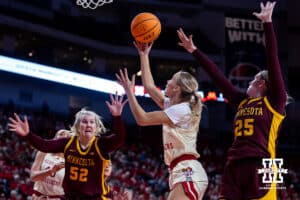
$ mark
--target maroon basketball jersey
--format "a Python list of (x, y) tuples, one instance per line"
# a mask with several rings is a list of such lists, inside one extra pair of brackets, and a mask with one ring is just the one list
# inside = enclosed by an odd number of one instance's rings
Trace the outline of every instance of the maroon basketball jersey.
[(250, 157), (275, 158), (275, 149), (278, 132), (281, 123), (284, 118), (284, 116), (273, 109), (268, 101), (267, 97), (262, 97), (260, 98), (248, 98), (241, 102), (236, 113), (234, 121), (234, 133), (235, 139), (232, 146), (228, 152), (228, 159), (231, 160)]
[[(87, 148), (88, 149), (82, 150), (79, 143), (78, 137), (74, 136), (68, 143), (65, 148), (65, 153), (64, 151), (65, 159), (65, 176), (63, 184), (64, 190), (66, 195), (76, 196), (80, 196), (101, 197), (106, 194), (108, 189), (105, 182), (104, 175), (104, 170), (106, 165), (109, 160), (105, 159), (101, 154), (99, 147), (97, 145), (98, 137), (94, 137)], [(79, 195), (78, 191), (81, 191)]]

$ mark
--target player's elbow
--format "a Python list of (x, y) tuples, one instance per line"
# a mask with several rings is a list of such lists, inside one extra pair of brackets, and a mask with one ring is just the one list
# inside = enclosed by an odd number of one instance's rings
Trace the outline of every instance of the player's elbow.
[(146, 125), (145, 121), (141, 120), (142, 119), (137, 119), (136, 121), (139, 126), (146, 126)]
[(147, 118), (143, 116), (140, 116), (136, 118), (136, 121), (139, 126), (147, 126), (149, 124)]

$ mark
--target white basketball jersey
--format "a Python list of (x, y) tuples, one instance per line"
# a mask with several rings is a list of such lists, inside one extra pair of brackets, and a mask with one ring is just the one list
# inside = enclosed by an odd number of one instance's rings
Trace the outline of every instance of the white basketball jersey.
[[(34, 185), (34, 190), (35, 190), (45, 195), (64, 195), (64, 190), (63, 192), (62, 184), (65, 172), (65, 169), (63, 168), (56, 172), (55, 176), (48, 176), (42, 181), (36, 181)], [(64, 158), (54, 155), (48, 153), (45, 157), (41, 166), (41, 170), (43, 170), (51, 167), (56, 164), (63, 162), (64, 162)]]
[(193, 155), (198, 158), (200, 156), (196, 149), (196, 144), (197, 136), (199, 128), (200, 116), (200, 112), (197, 117), (192, 115), (191, 109), (189, 103), (187, 102), (182, 103), (170, 106), (169, 99), (165, 97), (165, 109), (164, 111), (173, 123), (173, 125), (171, 126), (164, 124), (163, 127), (163, 136), (164, 154), (164, 158), (166, 165), (170, 165), (171, 161), (180, 156), (184, 154), (188, 154)]
[[(184, 154), (194, 155), (197, 159), (200, 156), (196, 149), (197, 134), (198, 134), (200, 118), (201, 118), (200, 113), (197, 112), (198, 116), (193, 116), (191, 110), (189, 103), (186, 102), (170, 106), (168, 97), (165, 100), (165, 112), (170, 119), (173, 123), (173, 126), (163, 125), (163, 133), (164, 155), (165, 162), (168, 166), (176, 158)], [(208, 178), (206, 173), (201, 164), (198, 160), (185, 160), (178, 163), (173, 169), (169, 169), (170, 176), (169, 177), (169, 184), (171, 191), (177, 183), (184, 182), (195, 182), (197, 186), (197, 191), (201, 198), (205, 191), (207, 187), (208, 183)]]

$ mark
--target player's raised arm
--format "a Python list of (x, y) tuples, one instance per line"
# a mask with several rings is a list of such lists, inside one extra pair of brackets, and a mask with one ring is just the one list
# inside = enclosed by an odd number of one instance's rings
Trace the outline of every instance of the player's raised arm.
[(128, 99), (124, 99), (124, 95), (119, 96), (117, 93), (114, 95), (110, 94), (110, 102), (106, 100), (106, 104), (110, 111), (113, 117), (113, 132), (107, 137), (102, 137), (102, 141), (98, 140), (103, 143), (101, 149), (104, 149), (105, 152), (109, 153), (117, 149), (124, 144), (126, 135), (126, 131), (124, 123), (121, 117), (122, 112), (124, 107), (128, 101)]
[(252, 13), (259, 19), (260, 19), (264, 26), (266, 50), (267, 66), (267, 73), (262, 73), (262, 77), (266, 82), (268, 93), (269, 100), (271, 104), (275, 109), (277, 111), (281, 113), (285, 113), (285, 106), (287, 98), (285, 86), (284, 81), (282, 75), (281, 68), (278, 56), (278, 51), (276, 37), (273, 26), (272, 21), (272, 16), (273, 12), (276, 2), (268, 2), (265, 4), (261, 3), (260, 5), (261, 11)]
[(122, 85), (127, 95), (129, 102), (130, 108), (136, 121), (140, 126), (155, 125), (168, 124), (172, 124), (171, 120), (168, 118), (166, 114), (162, 111), (145, 112), (145, 110), (141, 107), (136, 98), (133, 92), (133, 89), (135, 81), (135, 76), (134, 74), (131, 80), (129, 79), (127, 69), (125, 68), (124, 70), (120, 70), (118, 75), (117, 73), (116, 76), (120, 85)]
[(163, 108), (164, 96), (157, 88), (153, 79), (153, 77), (151, 71), (149, 58), (149, 54), (153, 45), (153, 43), (145, 44), (147, 43), (134, 42), (134, 44), (138, 51), (140, 59), (141, 69), (142, 75), (142, 79), (143, 85), (151, 97), (160, 108)]
[(183, 47), (186, 51), (190, 53), (196, 58), (199, 63), (209, 75), (217, 86), (228, 100), (231, 105), (235, 108), (237, 107), (240, 102), (246, 95), (239, 92), (237, 88), (230, 82), (224, 74), (214, 62), (206, 55), (199, 49), (194, 45), (193, 39), (192, 35), (187, 36), (181, 27), (177, 30), (177, 34), (180, 41), (178, 45)]

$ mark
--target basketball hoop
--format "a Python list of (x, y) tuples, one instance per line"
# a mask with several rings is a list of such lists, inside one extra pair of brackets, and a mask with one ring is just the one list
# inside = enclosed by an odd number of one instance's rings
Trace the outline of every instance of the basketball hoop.
[(84, 8), (96, 9), (96, 8), (101, 6), (105, 4), (111, 3), (114, 1), (112, 0), (76, 0), (76, 4), (83, 7)]

